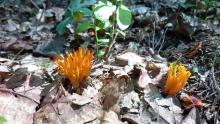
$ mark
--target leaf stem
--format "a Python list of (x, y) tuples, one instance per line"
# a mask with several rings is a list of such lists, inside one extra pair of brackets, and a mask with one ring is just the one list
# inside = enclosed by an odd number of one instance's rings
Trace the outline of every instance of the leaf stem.
[(95, 8), (92, 9), (93, 13), (94, 22), (93, 27), (95, 35), (95, 39), (96, 49), (96, 55), (99, 60), (99, 55), (98, 57), (99, 51), (98, 41), (99, 39), (98, 38), (96, 24), (96, 19), (94, 13), (95, 12), (94, 9)]
[[(113, 12), (112, 18), (113, 16), (112, 21), (112, 27), (110, 33), (110, 37), (108, 47), (106, 48), (104, 56), (103, 55), (104, 61), (105, 59), (108, 63), (109, 52), (110, 54), (111, 49), (113, 46), (115, 42), (117, 36), (116, 33), (117, 23), (116, 16), (117, 18), (117, 13), (118, 7), (123, 3), (121, 1), (116, 1), (116, 7), (115, 12)], [(119, 3), (120, 2), (120, 5)]]

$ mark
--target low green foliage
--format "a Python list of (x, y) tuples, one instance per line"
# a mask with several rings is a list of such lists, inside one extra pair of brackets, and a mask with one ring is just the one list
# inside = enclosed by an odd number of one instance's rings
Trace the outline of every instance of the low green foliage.
[[(61, 35), (63, 35), (65, 31), (67, 25), (73, 22), (78, 22), (78, 23), (82, 22), (83, 17), (86, 16), (90, 16), (92, 15), (92, 11), (88, 8), (87, 7), (91, 5), (95, 4), (96, 1), (94, 0), (84, 0), (82, 3), (81, 0), (71, 0), (67, 8), (67, 13), (66, 11), (65, 16), (63, 20), (64, 21), (62, 21), (58, 24), (56, 30), (57, 28), (58, 33)], [(81, 29), (79, 29), (80, 27), (77, 29), (80, 30), (82, 30), (82, 26), (81, 25)], [(84, 24), (83, 24), (84, 26), (86, 25)], [(88, 26), (87, 24), (86, 26)]]
[(199, 68), (195, 66), (194, 66), (190, 68), (190, 71), (193, 75), (195, 73), (199, 73)]
[(215, 7), (216, 5), (217, 0), (201, 0), (200, 3), (204, 8), (204, 9), (208, 9), (212, 7)]
[(3, 116), (0, 116), (0, 124), (5, 124), (7, 121)]
[(187, 3), (187, 6), (193, 9), (197, 9), (201, 11), (200, 12), (196, 14), (199, 17), (203, 19), (206, 19), (209, 14), (213, 14), (219, 21), (220, 19), (220, 14), (217, 10), (217, 1), (219, 0), (201, 0), (199, 1), (189, 1), (189, 3)]
[(215, 67), (219, 67), (220, 65), (220, 57), (216, 57), (215, 62), (214, 60), (214, 65)]
[[(84, 0), (83, 2), (80, 0), (71, 0), (71, 1), (68, 7), (67, 13), (65, 14), (65, 18), (58, 24), (57, 29), (58, 33), (62, 35), (65, 31), (67, 25), (73, 22), (77, 22), (77, 27), (74, 32), (78, 33), (84, 31), (90, 28), (92, 28), (94, 31), (96, 42), (96, 53), (98, 57), (100, 57), (107, 53), (99, 50), (99, 47), (108, 47), (115, 38), (115, 34), (118, 33), (124, 36), (125, 36), (124, 30), (128, 28), (131, 22), (132, 15), (130, 10), (125, 6), (122, 4), (122, 0), (117, 1), (113, 0), (112, 2), (104, 0), (102, 1), (97, 2), (93, 0), (89, 1), (90, 0)], [(84, 16), (85, 17), (92, 17), (93, 21), (83, 21)], [(98, 33), (99, 31), (103, 31), (104, 35), (100, 36)], [(88, 7), (92, 5), (92, 9)]]
[[(108, 1), (104, 2), (100, 1), (96, 4), (95, 5), (93, 11), (94, 15), (93, 17), (98, 23), (99, 24), (95, 23), (93, 26), (95, 30), (95, 32), (99, 31), (100, 30), (105, 30), (106, 34), (105, 38), (100, 38), (100, 40), (98, 36), (96, 36), (97, 48), (99, 48), (99, 46), (103, 46), (109, 47), (109, 46), (114, 39), (115, 38), (115, 34), (118, 33), (123, 34), (121, 35), (125, 36), (125, 33), (122, 31), (128, 28), (131, 22), (131, 16), (132, 18), (131, 12), (127, 7), (122, 4), (122, 1), (119, 1), (119, 3), (117, 6), (115, 1), (111, 2)], [(97, 49), (98, 57), (102, 57), (107, 51), (103, 52), (105, 51), (100, 52), (99, 49)], [(94, 33), (96, 34), (98, 33)], [(116, 4), (113, 4), (114, 3)], [(100, 54), (101, 53), (103, 54)]]

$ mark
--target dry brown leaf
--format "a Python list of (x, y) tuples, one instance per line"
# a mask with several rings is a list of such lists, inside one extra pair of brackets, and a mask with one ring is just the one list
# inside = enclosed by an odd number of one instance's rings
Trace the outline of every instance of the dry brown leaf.
[(200, 116), (199, 113), (196, 108), (193, 108), (186, 117), (182, 120), (180, 124), (201, 124), (200, 120)]
[(35, 110), (38, 105), (30, 99), (24, 98), (26, 97), (18, 96), (20, 95), (14, 96), (10, 91), (8, 92), (4, 92), (0, 91), (0, 115), (3, 115), (6, 120), (7, 120), (7, 124), (15, 124), (13, 123), (22, 124), (29, 124), (33, 123), (33, 115), (35, 111)]
[(182, 102), (184, 107), (187, 109), (190, 109), (194, 107), (200, 108), (204, 106), (204, 103), (198, 98), (194, 96), (190, 96), (186, 94), (181, 94), (181, 100), (184, 102)]
[(202, 42), (200, 42), (194, 49), (187, 54), (187, 57), (190, 58), (191, 58), (197, 55), (198, 54), (200, 49), (202, 49), (202, 45), (203, 47)]

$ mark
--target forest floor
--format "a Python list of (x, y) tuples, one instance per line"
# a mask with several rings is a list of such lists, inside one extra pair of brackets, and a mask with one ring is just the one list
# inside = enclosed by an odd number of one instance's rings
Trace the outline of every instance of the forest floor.
[[(192, 3), (175, 0), (159, 1), (156, 2), (151, 0), (132, 1), (124, 3), (131, 9), (132, 15), (132, 23), (126, 31), (126, 36), (118, 36), (114, 45), (110, 53), (109, 61), (98, 60), (94, 53), (92, 70), (86, 81), (87, 86), (85, 87), (80, 95), (75, 92), (68, 89), (69, 81), (57, 73), (57, 66), (54, 62), (54, 58), (59, 54), (72, 50), (76, 50), (80, 47), (85, 47), (95, 52), (95, 39), (86, 31), (79, 34), (73, 34), (74, 25), (69, 25), (64, 35), (59, 35), (56, 30), (56, 26), (61, 20), (66, 10), (67, 0), (52, 0), (48, 2), (22, 1), (3, 1), (0, 4), (0, 124), (33, 124), (43, 124), (41, 123), (59, 124), (148, 124), (220, 124), (220, 23), (220, 2), (216, 2), (214, 6), (209, 6), (205, 8), (194, 8)], [(169, 64), (174, 62), (180, 63), (189, 70), (191, 74), (185, 87), (179, 92), (173, 96), (166, 96), (163, 89), (167, 79)]]

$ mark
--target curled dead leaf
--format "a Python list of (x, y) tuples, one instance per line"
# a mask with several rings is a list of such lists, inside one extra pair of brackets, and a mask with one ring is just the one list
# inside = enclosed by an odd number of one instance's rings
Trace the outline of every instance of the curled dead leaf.
[(187, 54), (187, 57), (190, 58), (191, 58), (197, 55), (199, 51), (202, 47), (202, 42), (200, 42), (194, 49)]
[(194, 96), (190, 96), (186, 94), (181, 94), (181, 97), (180, 95), (182, 102), (183, 100), (182, 104), (183, 102), (183, 106), (187, 109), (190, 109), (194, 107), (200, 108), (204, 106), (204, 103), (198, 98)]

